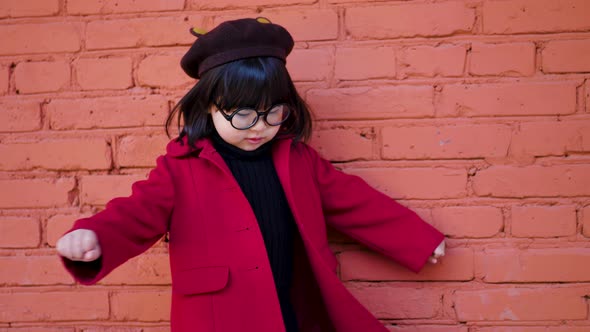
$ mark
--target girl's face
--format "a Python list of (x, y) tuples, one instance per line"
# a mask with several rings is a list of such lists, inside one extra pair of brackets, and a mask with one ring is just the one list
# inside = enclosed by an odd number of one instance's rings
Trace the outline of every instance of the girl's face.
[(221, 114), (222, 111), (218, 110), (216, 106), (212, 105), (209, 109), (214, 126), (221, 138), (226, 142), (245, 151), (251, 151), (255, 150), (262, 145), (268, 142), (274, 138), (278, 132), (281, 126), (270, 126), (260, 117), (254, 126), (245, 130), (241, 130), (235, 129), (227, 119)]

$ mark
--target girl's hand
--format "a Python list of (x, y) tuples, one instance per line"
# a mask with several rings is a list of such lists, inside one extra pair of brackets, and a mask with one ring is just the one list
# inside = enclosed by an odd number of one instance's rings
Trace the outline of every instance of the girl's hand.
[(98, 259), (101, 255), (101, 250), (96, 233), (94, 231), (85, 229), (78, 229), (66, 234), (57, 241), (56, 247), (58, 254), (70, 260), (75, 261), (89, 262)]
[(428, 259), (430, 263), (435, 264), (437, 263), (439, 258), (445, 255), (445, 244), (444, 239), (435, 250), (433, 254)]

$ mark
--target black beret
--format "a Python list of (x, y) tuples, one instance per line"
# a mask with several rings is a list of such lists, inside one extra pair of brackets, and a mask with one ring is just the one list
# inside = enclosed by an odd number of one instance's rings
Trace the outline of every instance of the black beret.
[(206, 33), (199, 33), (197, 29), (191, 29), (191, 33), (198, 37), (188, 51), (181, 60), (181, 67), (189, 76), (197, 79), (206, 71), (214, 67), (233, 61), (245, 58), (264, 56), (276, 57), (286, 62), (286, 58), (294, 46), (293, 38), (286, 29), (279, 25), (271, 23), (267, 18), (249, 18), (223, 22), (215, 28)]

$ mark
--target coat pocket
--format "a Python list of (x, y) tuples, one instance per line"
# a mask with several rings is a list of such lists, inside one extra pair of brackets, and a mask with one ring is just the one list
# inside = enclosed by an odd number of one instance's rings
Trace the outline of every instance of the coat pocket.
[(213, 292), (221, 290), (227, 286), (229, 279), (229, 268), (226, 266), (212, 266), (208, 267), (198, 267), (185, 270), (179, 271), (177, 276), (173, 282), (173, 286), (174, 292), (183, 295), (193, 295)]

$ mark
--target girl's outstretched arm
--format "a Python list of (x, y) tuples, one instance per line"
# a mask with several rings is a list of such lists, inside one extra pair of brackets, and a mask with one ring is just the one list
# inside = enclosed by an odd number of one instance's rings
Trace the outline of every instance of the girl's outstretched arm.
[[(122, 263), (146, 250), (162, 237), (168, 229), (168, 225), (174, 202), (174, 188), (168, 166), (168, 160), (166, 156), (159, 156), (156, 161), (156, 166), (149, 174), (148, 179), (135, 182), (132, 186), (132, 194), (127, 197), (117, 197), (108, 202), (104, 210), (90, 217), (77, 220), (72, 229), (59, 241), (65, 241), (62, 245), (71, 244), (73, 240), (78, 241), (77, 230), (88, 230), (93, 232), (100, 252), (99, 258), (90, 262), (69, 259), (68, 255), (62, 256), (64, 265), (77, 281), (83, 284), (92, 284), (97, 282)], [(75, 248), (75, 252), (66, 254), (80, 255), (77, 251), (81, 248)]]
[(321, 199), (322, 206), (327, 224), (355, 239), (369, 247), (393, 259), (399, 263), (416, 272), (420, 270), (444, 240), (444, 235), (419, 217), (416, 213), (401, 205), (391, 198), (373, 188), (358, 176), (350, 175), (335, 169), (330, 162), (322, 158), (311, 147), (307, 147), (308, 154), (313, 164)]

